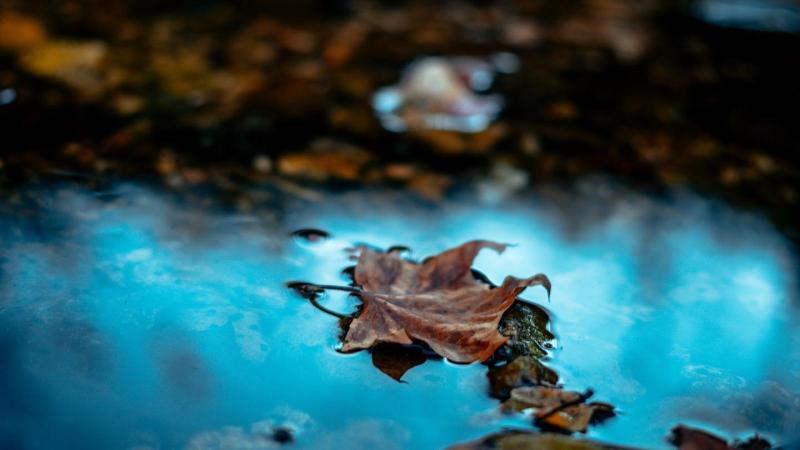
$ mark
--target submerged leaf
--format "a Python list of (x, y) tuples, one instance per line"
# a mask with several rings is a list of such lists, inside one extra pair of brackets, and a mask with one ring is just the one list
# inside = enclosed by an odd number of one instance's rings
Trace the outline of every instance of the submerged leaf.
[(491, 395), (496, 398), (504, 399), (508, 398), (512, 389), (528, 385), (537, 385), (544, 384), (555, 385), (558, 380), (558, 376), (556, 372), (545, 366), (535, 358), (528, 356), (522, 356), (515, 359), (511, 362), (502, 366), (494, 366), (489, 368), (488, 376)]
[(355, 282), (363, 288), (358, 294), (363, 302), (363, 311), (353, 320), (344, 340), (342, 351), (351, 351), (369, 348), (380, 342), (411, 344), (416, 340), (425, 342), (438, 354), (454, 362), (466, 363), (485, 360), (509, 339), (498, 333), (498, 324), (503, 314), (513, 303), (518, 294), (530, 285), (542, 285), (550, 292), (550, 283), (546, 276), (540, 274), (524, 279), (508, 276), (500, 286), (493, 288), (475, 279), (470, 266), (480, 250), (487, 247), (502, 252), (507, 246), (489, 241), (472, 241), (425, 260), (421, 265), (404, 260), (396, 253), (380, 253), (366, 248), (362, 249), (355, 271)]
[(756, 435), (743, 442), (735, 442), (729, 446), (724, 439), (702, 430), (681, 425), (677, 425), (672, 431), (669, 441), (680, 450), (766, 450), (772, 448), (771, 444), (766, 440)]
[(567, 391), (557, 388), (538, 386), (514, 388), (508, 400), (502, 404), (505, 411), (521, 411), (531, 408), (535, 410), (533, 416), (538, 424), (547, 428), (551, 427), (561, 430), (573, 432), (585, 432), (589, 424), (609, 417), (614, 415), (614, 406), (598, 402), (584, 403), (593, 393), (590, 389), (585, 393)]
[(624, 450), (620, 447), (612, 446), (592, 441), (574, 439), (572, 437), (549, 433), (545, 434), (513, 430), (489, 435), (478, 440), (449, 447), (449, 450)]

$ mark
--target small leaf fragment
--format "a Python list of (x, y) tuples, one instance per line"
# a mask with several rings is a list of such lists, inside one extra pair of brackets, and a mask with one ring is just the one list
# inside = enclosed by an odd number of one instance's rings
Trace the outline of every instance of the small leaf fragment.
[(538, 386), (516, 388), (511, 391), (510, 397), (502, 406), (503, 410), (520, 412), (530, 408), (534, 409), (533, 416), (538, 426), (545, 428), (551, 428), (572, 432), (585, 432), (591, 423), (610, 417), (614, 415), (614, 409), (612, 405), (598, 402), (584, 403), (592, 394), (591, 389), (584, 393), (563, 390), (558, 388)]

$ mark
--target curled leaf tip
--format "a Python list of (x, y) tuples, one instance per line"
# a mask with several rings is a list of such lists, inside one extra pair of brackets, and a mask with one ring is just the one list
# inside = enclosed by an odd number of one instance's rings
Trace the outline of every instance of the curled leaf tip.
[(550, 300), (551, 292), (552, 285), (549, 279), (546, 275), (540, 273), (534, 276), (546, 290), (547, 291), (548, 301)]
[(546, 289), (548, 297), (548, 302), (550, 297), (552, 285), (549, 279), (546, 275), (540, 273), (523, 280), (517, 279), (513, 277), (508, 277), (507, 279), (509, 282), (516, 283), (523, 289), (535, 285), (540, 285)]

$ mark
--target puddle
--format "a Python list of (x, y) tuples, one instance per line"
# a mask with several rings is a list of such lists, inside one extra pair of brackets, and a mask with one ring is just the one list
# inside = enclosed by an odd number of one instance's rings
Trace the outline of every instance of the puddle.
[[(142, 186), (122, 185), (103, 197), (75, 188), (56, 187), (38, 192), (43, 209), (29, 213), (5, 200), (0, 209), (0, 381), (9, 388), (0, 393), (0, 448), (273, 448), (275, 429), (293, 430), (291, 448), (439, 448), (499, 430), (503, 425), (530, 426), (525, 418), (496, 416), (497, 401), (489, 398), (485, 367), (430, 361), (407, 372), (402, 385), (374, 368), (368, 353), (338, 354), (337, 319), (321, 313), (283, 286), (287, 280), (304, 279), (323, 284), (343, 284), (342, 269), (352, 264), (344, 250), (359, 241), (379, 246), (408, 245), (417, 259), (472, 239), (485, 238), (518, 244), (501, 255), (483, 252), (474, 266), (493, 280), (545, 272), (554, 283), (550, 304), (541, 290), (526, 291), (526, 298), (544, 303), (553, 314), (558, 341), (550, 362), (569, 390), (595, 389), (596, 399), (616, 404), (622, 415), (589, 430), (589, 436), (619, 444), (668, 449), (663, 438), (677, 422), (701, 425), (728, 437), (742, 437), (755, 430), (779, 443), (798, 438), (795, 424), (800, 423), (800, 335), (794, 279), (798, 262), (781, 236), (762, 220), (685, 193), (655, 200), (599, 183), (568, 190), (549, 188), (523, 199), (478, 207), (471, 198), (432, 208), (396, 193), (358, 192), (331, 196), (322, 204), (272, 200), (248, 213), (197, 203)], [(330, 292), (323, 304), (336, 311), (352, 311), (357, 304), (344, 293)], [(308, 236), (289, 235), (303, 228)]]

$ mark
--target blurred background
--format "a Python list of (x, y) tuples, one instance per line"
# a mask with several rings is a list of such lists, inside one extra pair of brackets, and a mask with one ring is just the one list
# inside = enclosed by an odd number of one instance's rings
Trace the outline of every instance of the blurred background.
[(489, 195), (500, 196), (536, 183), (575, 179), (587, 174), (606, 174), (646, 190), (682, 184), (767, 213), (796, 242), (798, 229), (791, 218), (798, 213), (798, 142), (800, 87), (800, 5), (790, 0), (751, 0), (643, 1), (597, 0), (550, 2), (529, 0), (421, 2), (409, 1), (150, 1), (106, 0), (30, 1), (5, 0), (0, 8), (0, 123), (2, 127), (0, 178), (6, 185), (42, 176), (161, 177), (170, 185), (223, 184), (232, 177), (256, 180), (273, 177), (332, 188), (372, 184), (399, 186), (436, 200), (455, 187), (482, 179), (500, 184)]

